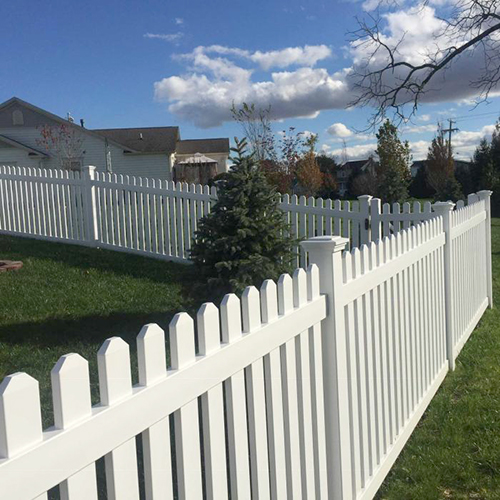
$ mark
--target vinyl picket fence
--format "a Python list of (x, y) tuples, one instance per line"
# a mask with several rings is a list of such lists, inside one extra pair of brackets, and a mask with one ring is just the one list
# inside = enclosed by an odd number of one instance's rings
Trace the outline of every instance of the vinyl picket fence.
[[(205, 186), (125, 176), (96, 171), (94, 167), (85, 167), (81, 172), (0, 166), (0, 233), (18, 235), (110, 249), (181, 262), (188, 262), (190, 250), (199, 219), (208, 213), (217, 197), (216, 189)], [(284, 195), (281, 199), (280, 206), (294, 236), (301, 239), (322, 235), (336, 235), (349, 238), (349, 247), (353, 248), (395, 233), (436, 215), (429, 203), (381, 205), (381, 201), (365, 194), (354, 201), (312, 198)], [(306, 260), (305, 251), (301, 251), (296, 264), (304, 267)]]
[[(310, 264), (277, 281), (265, 280), (260, 290), (249, 286), (240, 299), (232, 293), (225, 296), (219, 308), (210, 303), (202, 304), (195, 321), (184, 312), (174, 316), (167, 336), (156, 324), (145, 325), (137, 337), (138, 384), (132, 385), (129, 346), (118, 336), (105, 341), (98, 353), (100, 403), (91, 406), (88, 362), (76, 353), (62, 356), (51, 371), (54, 426), (43, 430), (38, 382), (23, 372), (6, 377), (0, 385), (0, 493), (8, 499), (45, 499), (48, 491), (56, 487), (64, 500), (98, 499), (97, 461), (104, 456), (107, 499), (139, 499), (141, 483), (147, 499), (287, 499), (292, 498), (345, 500), (372, 499), (488, 304), (492, 306), (491, 279), (490, 192), (484, 191), (470, 197), (469, 204), (453, 211), (453, 203), (437, 204), (435, 217), (348, 252), (348, 239), (341, 236), (316, 236), (302, 243)], [(137, 464), (139, 450), (143, 465)]]

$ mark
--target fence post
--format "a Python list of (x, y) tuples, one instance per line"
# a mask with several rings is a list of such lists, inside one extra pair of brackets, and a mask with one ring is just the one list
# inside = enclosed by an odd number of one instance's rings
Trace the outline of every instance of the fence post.
[(370, 202), (370, 215), (371, 237), (371, 241), (376, 241), (382, 237), (381, 224), (381, 216), (380, 218), (381, 210), (381, 199), (377, 198), (372, 198)]
[(302, 248), (309, 253), (309, 263), (318, 265), (320, 277), (320, 292), (327, 295), (327, 310), (328, 314), (322, 324), (323, 359), (324, 375), (326, 440), (329, 499), (334, 500), (352, 500), (352, 490), (351, 461), (347, 361), (344, 310), (340, 297), (343, 280), (342, 257), (341, 253), (347, 246), (349, 239), (338, 236), (319, 236), (307, 240), (301, 243)]
[(487, 290), (489, 306), (491, 309), (493, 306), (492, 275), (492, 267), (491, 244), (491, 199), (492, 191), (486, 190), (482, 190), (477, 193), (479, 199), (484, 201), (486, 210), (486, 257), (487, 279)]
[(445, 305), (446, 337), (446, 344), (447, 356), (450, 370), (455, 370), (454, 339), (454, 307), (452, 296), (451, 271), (452, 267), (451, 228), (451, 212), (456, 204), (449, 202), (438, 202), (433, 204), (433, 209), (436, 214), (442, 216), (443, 220), (443, 227), (445, 234), (444, 259)]
[(96, 166), (82, 166), (82, 175), (83, 205), (84, 227), (85, 225), (87, 244), (90, 246), (97, 246), (98, 242), (98, 233), (97, 214), (95, 188), (94, 183)]
[(373, 196), (369, 195), (362, 195), (358, 197), (360, 209), (360, 214), (363, 219), (360, 222), (360, 245), (364, 244), (368, 244), (371, 240), (371, 233), (370, 228), (371, 224), (370, 217), (370, 202)]

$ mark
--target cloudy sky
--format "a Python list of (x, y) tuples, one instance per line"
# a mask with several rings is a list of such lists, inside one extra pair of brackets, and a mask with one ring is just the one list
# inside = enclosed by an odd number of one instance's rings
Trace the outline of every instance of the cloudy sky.
[[(330, 154), (341, 155), (344, 142), (350, 158), (367, 157), (375, 147), (375, 136), (364, 132), (371, 109), (345, 109), (354, 96), (347, 77), (366, 56), (366, 48), (349, 42), (348, 32), (356, 29), (355, 16), (361, 16), (373, 8), (374, 1), (255, 0), (251, 2), (218, 0), (173, 2), (144, 0), (127, 1), (18, 0), (0, 3), (3, 50), (0, 74), (0, 101), (15, 95), (64, 117), (69, 110), (76, 119), (84, 117), (88, 128), (180, 125), (183, 138), (213, 137), (242, 135), (239, 129), (231, 120), (230, 106), (244, 101), (263, 107), (271, 105), (277, 131), (293, 126), (298, 130), (319, 133), (321, 149)], [(481, 58), (465, 56), (437, 81), (432, 93), (413, 121), (404, 128), (404, 137), (410, 141), (415, 159), (424, 157), (438, 121), (455, 118), (460, 131), (453, 136), (457, 157), (467, 159), (480, 138), (491, 133), (493, 124), (500, 113), (500, 98), (493, 97), (490, 104), (474, 108), (470, 80), (481, 68)], [(406, 34), (400, 51), (408, 61), (419, 61), (432, 42), (448, 0), (433, 0), (422, 10), (408, 0), (398, 9), (384, 13), (384, 36), (388, 42)]]

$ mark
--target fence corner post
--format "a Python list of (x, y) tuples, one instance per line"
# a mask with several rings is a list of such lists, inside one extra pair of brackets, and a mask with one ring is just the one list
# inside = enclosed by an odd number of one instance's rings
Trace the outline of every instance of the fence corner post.
[(491, 196), (493, 192), (488, 190), (482, 190), (477, 193), (480, 200), (484, 201), (486, 210), (486, 254), (487, 278), (487, 290), (489, 307), (492, 308), (493, 306), (492, 275), (492, 266), (491, 243)]
[(371, 240), (371, 231), (370, 208), (370, 203), (372, 199), (372, 195), (362, 195), (358, 197), (360, 208), (360, 213), (364, 220), (360, 223), (361, 225), (361, 235), (360, 244), (368, 244)]
[(88, 246), (97, 246), (98, 242), (98, 234), (97, 213), (95, 189), (94, 183), (96, 166), (87, 165), (89, 166), (83, 166), (81, 170), (82, 172), (84, 208), (84, 222), (86, 234), (86, 238)]
[(334, 500), (352, 500), (352, 492), (350, 433), (346, 346), (344, 308), (340, 297), (343, 280), (342, 252), (350, 240), (339, 236), (318, 236), (300, 243), (309, 256), (309, 262), (318, 265), (320, 277), (320, 292), (327, 295), (327, 316), (322, 324), (324, 383), (327, 464), (329, 499)]
[(445, 233), (444, 260), (445, 306), (446, 336), (446, 348), (450, 371), (455, 369), (454, 336), (454, 316), (452, 295), (451, 270), (452, 260), (451, 235), (451, 212), (456, 204), (448, 200), (448, 202), (438, 202), (433, 204), (433, 209), (435, 213), (443, 218), (443, 229)]

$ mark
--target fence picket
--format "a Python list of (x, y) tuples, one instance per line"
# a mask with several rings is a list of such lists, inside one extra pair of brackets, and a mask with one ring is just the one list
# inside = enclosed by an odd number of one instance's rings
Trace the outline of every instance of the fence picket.
[[(152, 500), (157, 498), (168, 499), (173, 499), (172, 461), (170, 436), (171, 432), (169, 416), (167, 416), (146, 430), (142, 433), (144, 464), (144, 477), (146, 500)], [(137, 338), (137, 344), (139, 379), (139, 384), (143, 386), (152, 385), (167, 375), (166, 366), (165, 336), (163, 331), (157, 324), (148, 324), (142, 328)]]
[[(122, 398), (132, 394), (129, 345), (119, 337), (112, 337), (104, 342), (98, 352), (98, 367), (101, 402), (104, 406), (110, 406), (116, 403)], [(135, 436), (109, 453), (105, 457), (107, 496), (109, 500), (134, 499), (139, 499), (139, 492), (137, 462), (136, 443)]]
[[(55, 427), (59, 429), (67, 429), (80, 420), (91, 417), (91, 405), (89, 371), (87, 361), (78, 354), (70, 354), (61, 357), (51, 372)], [(94, 463), (65, 480), (60, 485), (60, 492), (62, 500), (97, 500), (97, 491), (96, 468)]]
[[(198, 401), (195, 399), (179, 409), (174, 413), (177, 468), (178, 497), (188, 500), (196, 500), (202, 498), (203, 494), (200, 456), (201, 457), (199, 426)], [(195, 362), (196, 355), (195, 350), (194, 325), (192, 318), (185, 313), (177, 313), (169, 325), (172, 369), (179, 370)]]

